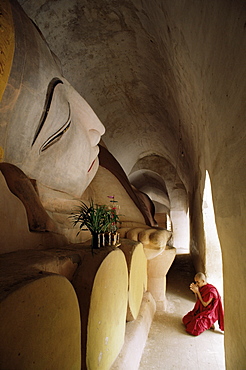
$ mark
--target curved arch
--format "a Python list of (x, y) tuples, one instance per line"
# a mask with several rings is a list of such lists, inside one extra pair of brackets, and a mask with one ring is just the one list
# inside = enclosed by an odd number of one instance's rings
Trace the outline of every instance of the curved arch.
[(153, 201), (159, 202), (170, 210), (169, 214), (172, 222), (173, 230), (173, 243), (176, 248), (178, 253), (185, 253), (189, 251), (189, 232), (188, 199), (186, 188), (175, 168), (166, 158), (155, 155), (149, 155), (138, 160), (131, 170), (129, 177), (130, 181), (136, 187), (141, 186), (141, 191), (147, 192), (147, 193)]
[(160, 175), (153, 171), (142, 169), (143, 170), (138, 170), (134, 172), (129, 176), (129, 180), (131, 184), (141, 191), (147, 194), (153, 201), (164, 205), (168, 209), (170, 209), (170, 203), (168, 193), (166, 187), (165, 181), (163, 179)]

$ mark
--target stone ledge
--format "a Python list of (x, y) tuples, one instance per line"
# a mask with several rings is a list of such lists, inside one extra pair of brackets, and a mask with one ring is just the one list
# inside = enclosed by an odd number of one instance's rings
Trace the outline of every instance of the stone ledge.
[(143, 352), (148, 336), (149, 332), (156, 309), (156, 304), (150, 292), (146, 292), (143, 296), (142, 304), (141, 305), (139, 314), (136, 320), (127, 323), (126, 328), (125, 341), (121, 351), (119, 355), (114, 363), (109, 370), (137, 370), (139, 366)]

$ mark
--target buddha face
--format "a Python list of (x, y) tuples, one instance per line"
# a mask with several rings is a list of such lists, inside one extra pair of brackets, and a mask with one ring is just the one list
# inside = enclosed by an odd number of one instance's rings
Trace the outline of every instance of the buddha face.
[(98, 143), (105, 130), (104, 127), (88, 104), (84, 100), (63, 77), (56, 60), (36, 28), (23, 12), (21, 8), (17, 8), (13, 14), (13, 22), (15, 29), (15, 44), (16, 48), (7, 86), (4, 93), (1, 106), (0, 138), (0, 145), (4, 154), (3, 160), (14, 164), (21, 168), (29, 177), (52, 189), (67, 193), (75, 197), (79, 198), (95, 175), (98, 168)]
[(46, 186), (56, 190), (63, 191), (76, 197), (80, 197), (95, 175), (98, 168), (98, 154), (99, 150), (98, 143), (104, 131), (104, 127), (89, 106), (64, 78), (53, 78), (49, 83), (47, 88), (46, 97), (40, 120), (36, 128), (36, 132), (32, 138), (31, 148), (23, 163), (22, 168), (27, 174)]

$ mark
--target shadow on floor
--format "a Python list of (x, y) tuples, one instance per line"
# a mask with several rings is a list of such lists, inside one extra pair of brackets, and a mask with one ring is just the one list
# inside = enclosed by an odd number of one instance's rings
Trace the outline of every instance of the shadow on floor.
[(206, 369), (221, 370), (225, 369), (224, 356), (224, 335), (219, 329), (216, 322), (216, 330), (208, 330), (197, 337), (187, 334), (182, 323), (182, 317), (193, 308), (195, 301), (194, 294), (190, 291), (189, 286), (194, 278), (195, 272), (189, 253), (182, 255), (177, 255), (167, 275), (167, 307), (165, 312), (161, 311), (156, 312), (142, 358), (139, 369), (142, 370), (158, 369), (167, 370), (171, 369), (204, 370)]

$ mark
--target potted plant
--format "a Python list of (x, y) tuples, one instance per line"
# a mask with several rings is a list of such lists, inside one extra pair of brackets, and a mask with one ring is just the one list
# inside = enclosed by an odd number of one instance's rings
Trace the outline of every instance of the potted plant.
[(105, 205), (94, 204), (93, 200), (91, 200), (89, 206), (82, 201), (77, 211), (70, 216), (72, 218), (73, 226), (79, 225), (79, 230), (77, 235), (84, 230), (89, 230), (92, 235), (92, 248), (98, 248), (102, 245), (105, 245), (104, 238), (105, 232), (111, 232), (112, 224), (118, 224), (119, 218), (115, 210)]
[(108, 196), (109, 200), (110, 198), (110, 203), (114, 203), (109, 207), (110, 211), (110, 217), (111, 221), (107, 234), (109, 234), (108, 239), (109, 237), (109, 244), (115, 245), (119, 243), (119, 233), (117, 232), (118, 228), (118, 224), (120, 223), (119, 218), (118, 211), (119, 213), (119, 206), (117, 205), (118, 201), (115, 200), (115, 196), (114, 195), (112, 196)]

